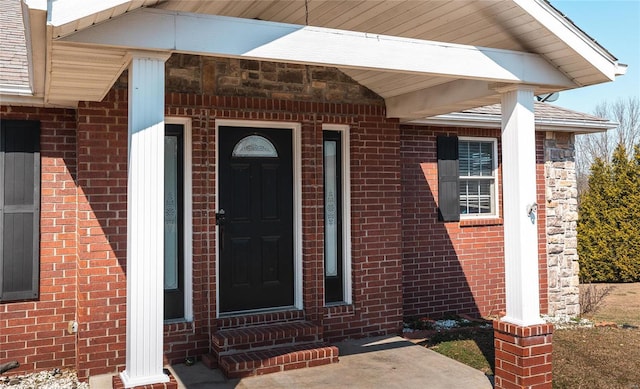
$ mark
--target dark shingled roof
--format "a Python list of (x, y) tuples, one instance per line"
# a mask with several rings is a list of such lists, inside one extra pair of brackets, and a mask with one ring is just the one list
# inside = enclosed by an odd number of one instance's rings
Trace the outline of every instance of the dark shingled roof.
[[(570, 120), (575, 121), (582, 121), (607, 123), (610, 120), (588, 114), (579, 112), (549, 104), (550, 103), (535, 102), (534, 109), (536, 119), (542, 119), (562, 121)], [(461, 111), (464, 113), (481, 114), (492, 115), (501, 115), (501, 108), (500, 103), (488, 106)]]

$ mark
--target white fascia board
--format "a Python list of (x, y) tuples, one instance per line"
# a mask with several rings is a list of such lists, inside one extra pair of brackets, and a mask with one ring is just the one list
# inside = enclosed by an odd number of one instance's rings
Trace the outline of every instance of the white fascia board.
[(43, 96), (45, 88), (46, 50), (47, 43), (46, 24), (47, 11), (39, 8), (30, 8), (26, 2), (23, 8), (25, 23), (25, 34), (30, 70), (30, 79), (32, 92), (34, 96)]
[[(472, 128), (488, 128), (501, 129), (501, 115), (470, 113), (460, 112), (413, 120), (403, 123), (408, 124), (434, 126), (444, 126)], [(618, 127), (618, 123), (611, 121), (602, 122), (570, 119), (554, 119), (536, 118), (535, 123), (536, 131), (557, 131), (583, 133), (590, 133), (603, 132)]]
[(5, 92), (0, 89), (0, 105), (42, 107), (65, 108), (77, 108), (79, 102), (75, 101), (65, 101), (45, 102), (42, 96), (39, 97), (27, 95), (5, 94)]
[[(55, 27), (60, 26), (83, 18), (121, 5), (127, 3), (131, 3), (131, 0), (46, 0), (48, 11), (48, 18), (47, 23)], [(27, 0), (30, 2), (39, 3), (44, 2), (41, 0)]]
[(4, 105), (8, 106), (12, 105), (19, 106), (29, 106), (44, 107), (45, 105), (43, 97), (36, 97), (29, 95), (24, 94), (18, 95), (10, 91), (6, 91), (0, 88), (0, 105)]
[(612, 81), (615, 80), (616, 76), (625, 74), (627, 66), (618, 63), (617, 59), (596, 43), (578, 28), (561, 15), (551, 6), (544, 0), (511, 0), (518, 6), (533, 17), (553, 34), (572, 48), (575, 52), (586, 60), (602, 74)]
[(30, 9), (35, 10), (47, 11), (48, 7), (48, 0), (22, 0), (25, 5)]
[(574, 83), (539, 55), (529, 53), (357, 32), (246, 19), (178, 12), (147, 8), (136, 10), (62, 38), (63, 41), (144, 50), (172, 51), (202, 55), (221, 56), (294, 63), (418, 74), (426, 74), (457, 78), (474, 79), (508, 83), (522, 83), (554, 86), (562, 89), (575, 87)]

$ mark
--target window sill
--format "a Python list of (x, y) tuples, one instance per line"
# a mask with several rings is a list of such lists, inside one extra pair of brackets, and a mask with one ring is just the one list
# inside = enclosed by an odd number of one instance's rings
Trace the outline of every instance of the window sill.
[(503, 218), (476, 218), (478, 219), (472, 218), (474, 219), (461, 219), (459, 223), (459, 227), (466, 227), (487, 226), (492, 226), (503, 225)]
[(324, 307), (325, 317), (349, 316), (354, 315), (355, 311), (353, 304), (341, 303), (334, 303), (328, 304)]
[(194, 331), (194, 325), (193, 321), (187, 321), (184, 319), (173, 319), (164, 321), (163, 326), (163, 330), (165, 335), (169, 334), (184, 333), (190, 333)]

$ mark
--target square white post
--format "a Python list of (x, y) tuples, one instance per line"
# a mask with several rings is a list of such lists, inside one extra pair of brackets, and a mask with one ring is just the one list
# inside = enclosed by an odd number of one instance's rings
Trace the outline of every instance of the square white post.
[(511, 88), (500, 90), (502, 94), (502, 159), (503, 181), (504, 235), (506, 314), (501, 320), (522, 326), (526, 326), (544, 323), (540, 316), (538, 260), (537, 198), (535, 140), (534, 91), (531, 86), (515, 86)]
[(164, 84), (165, 61), (170, 54), (142, 53), (133, 53), (133, 58), (129, 67), (128, 102), (129, 125), (128, 132), (128, 180), (127, 203), (127, 261), (126, 364), (125, 369), (120, 375), (125, 387), (131, 387), (166, 382), (170, 379), (163, 372), (163, 252), (164, 232), (163, 228), (164, 168)]

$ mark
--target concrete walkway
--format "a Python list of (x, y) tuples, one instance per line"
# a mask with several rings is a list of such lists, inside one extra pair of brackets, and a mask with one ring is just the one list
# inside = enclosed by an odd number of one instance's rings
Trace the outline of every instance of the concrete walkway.
[(400, 389), (422, 388), (435, 389), (491, 389), (493, 386), (489, 378), (481, 372), (399, 337), (382, 337), (347, 341), (336, 344), (340, 350), (340, 362), (336, 364), (277, 373), (241, 379), (228, 380), (217, 370), (210, 370), (200, 363), (190, 366), (183, 364), (172, 366), (173, 373), (183, 388), (192, 389), (211, 388), (263, 389), (270, 388), (290, 388), (319, 389), (334, 388), (367, 389), (371, 388)]

